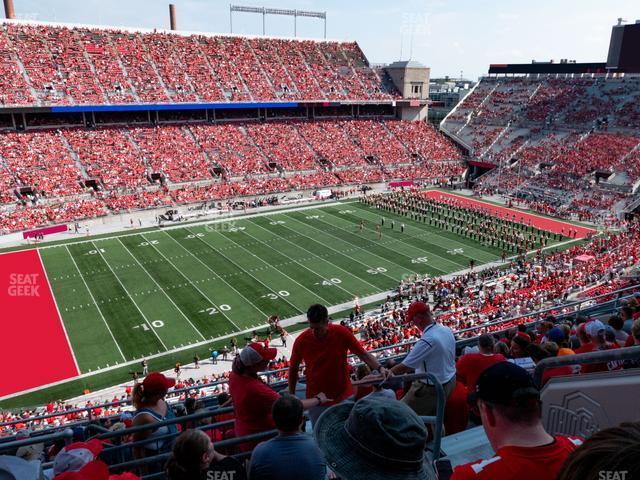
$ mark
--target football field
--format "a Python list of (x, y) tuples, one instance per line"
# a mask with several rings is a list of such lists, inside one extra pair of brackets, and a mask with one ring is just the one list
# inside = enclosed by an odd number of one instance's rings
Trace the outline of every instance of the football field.
[[(301, 314), (313, 303), (336, 305), (395, 288), (401, 279), (414, 274), (442, 275), (467, 268), (471, 259), (478, 265), (497, 260), (501, 252), (460, 236), (386, 212), (382, 238), (378, 239), (375, 227), (381, 220), (381, 212), (356, 201), (349, 201), (240, 217), (224, 221), (180, 225), (138, 232), (134, 229), (102, 238), (81, 238), (38, 248), (38, 252), (45, 271), (46, 289), (50, 289), (62, 326), (62, 333), (53, 335), (47, 325), (38, 326), (34, 336), (43, 336), (42, 344), (63, 343), (70, 348), (66, 354), (63, 344), (43, 362), (49, 375), (34, 379), (35, 385), (23, 385), (17, 390), (8, 382), (1, 396), (139, 360), (145, 357), (163, 355), (191, 345), (202, 345), (217, 338), (265, 325), (267, 316), (276, 314), (285, 319)], [(28, 323), (31, 299), (24, 297), (10, 308)], [(406, 227), (403, 233), (399, 231), (403, 222)], [(243, 334), (237, 338), (243, 344)]]

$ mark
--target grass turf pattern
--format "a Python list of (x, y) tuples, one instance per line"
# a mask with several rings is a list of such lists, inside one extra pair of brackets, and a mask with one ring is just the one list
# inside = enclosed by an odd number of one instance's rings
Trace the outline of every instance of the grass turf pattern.
[[(500, 252), (450, 233), (385, 212), (386, 219), (395, 219), (396, 231), (385, 225), (382, 239), (378, 241), (374, 225), (380, 222), (381, 213), (357, 202), (352, 202), (212, 224), (197, 225), (118, 236), (41, 248), (41, 254), (81, 372), (90, 372), (264, 324), (267, 315), (278, 314), (284, 319), (302, 313), (311, 303), (338, 304), (396, 287), (401, 278), (415, 273), (441, 275), (466, 268), (472, 258), (479, 264), (497, 260)], [(360, 220), (366, 220), (366, 228), (360, 232)], [(401, 222), (407, 226), (403, 234), (398, 231)]]

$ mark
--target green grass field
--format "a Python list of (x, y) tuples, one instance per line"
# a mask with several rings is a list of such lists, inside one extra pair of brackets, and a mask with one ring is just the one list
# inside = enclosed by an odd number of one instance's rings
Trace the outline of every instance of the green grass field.
[[(267, 315), (278, 314), (285, 319), (301, 314), (313, 303), (337, 305), (395, 288), (401, 279), (414, 274), (443, 275), (468, 268), (471, 258), (478, 265), (497, 260), (501, 252), (455, 234), (386, 212), (382, 239), (376, 238), (375, 225), (380, 223), (381, 212), (353, 200), (239, 217), (225, 221), (185, 224), (159, 229), (130, 230), (117, 234), (55, 242), (40, 248), (40, 253), (78, 365), (83, 377), (0, 402), (0, 406), (8, 408), (39, 404), (52, 398), (67, 398), (80, 394), (85, 387), (94, 390), (127, 380), (142, 358), (153, 356), (152, 369), (169, 369), (176, 360), (187, 364), (195, 353), (206, 358), (209, 347), (219, 348), (238, 332), (255, 329), (264, 330)], [(364, 231), (359, 230), (361, 220), (367, 221)], [(401, 223), (407, 225), (403, 234), (399, 230)], [(395, 221), (395, 230), (390, 229), (391, 219)], [(238, 334), (241, 345), (246, 335)]]
[[(356, 202), (352, 202), (211, 224), (187, 226), (64, 244), (41, 249), (41, 254), (81, 372), (86, 373), (209, 340), (264, 324), (267, 316), (277, 313), (284, 319), (303, 313), (311, 303), (334, 305), (394, 288), (403, 276), (415, 273), (444, 274), (466, 268), (472, 258), (479, 264), (498, 259), (499, 252), (449, 233), (400, 217), (395, 218), (396, 229), (385, 226), (382, 240), (377, 239), (373, 226), (381, 220), (378, 212)], [(364, 219), (368, 226), (360, 233), (358, 224)], [(398, 231), (402, 221), (408, 226), (403, 234)]]

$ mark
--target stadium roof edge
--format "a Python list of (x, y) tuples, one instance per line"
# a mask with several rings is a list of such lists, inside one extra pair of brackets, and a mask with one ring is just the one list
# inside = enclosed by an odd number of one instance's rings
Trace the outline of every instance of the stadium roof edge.
[(198, 35), (214, 37), (224, 36), (225, 37), (235, 37), (257, 39), (261, 38), (298, 41), (311, 41), (319, 43), (327, 42), (330, 43), (359, 43), (353, 39), (336, 39), (308, 38), (265, 35), (240, 34), (232, 33), (208, 32), (180, 30), (173, 30), (162, 28), (151, 28), (87, 24), (83, 24), (63, 22), (55, 22), (34, 20), (16, 19), (8, 19), (4, 18), (0, 20), (2, 24), (10, 24), (33, 25), (70, 28), (83, 28), (103, 30), (118, 30), (133, 33), (156, 33), (171, 34), (185, 36)]

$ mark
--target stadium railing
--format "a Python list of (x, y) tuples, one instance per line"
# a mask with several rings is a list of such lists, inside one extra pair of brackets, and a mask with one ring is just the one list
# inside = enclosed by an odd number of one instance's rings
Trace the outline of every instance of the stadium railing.
[[(180, 434), (173, 433), (133, 442), (122, 442), (124, 438), (141, 431), (150, 430), (155, 430), (164, 426), (184, 424), (232, 412), (234, 407), (225, 407), (200, 411), (193, 414), (175, 418), (151, 424), (132, 427), (116, 431), (109, 431), (100, 433), (92, 437), (106, 443), (102, 455), (116, 463), (111, 466), (111, 470), (117, 472), (130, 470), (139, 466), (166, 462), (170, 454), (166, 453), (127, 461), (127, 453), (131, 454), (133, 448), (158, 441), (171, 440)], [(423, 421), (434, 426), (433, 440), (430, 445), (432, 456), (436, 459), (440, 457), (445, 404), (445, 397), (443, 387), (432, 374), (409, 374), (395, 377), (388, 380), (374, 379), (359, 381), (358, 385), (378, 384), (382, 386), (396, 386), (404, 382), (427, 379), (435, 385), (437, 394), (437, 407), (435, 416), (421, 416)], [(68, 427), (64, 431), (22, 440), (7, 442), (0, 446), (0, 451), (12, 451), (20, 447), (34, 444), (54, 442), (62, 439), (69, 445), (75, 433)], [(265, 440), (277, 435), (276, 429), (245, 436), (226, 439), (215, 442), (214, 446), (218, 449), (232, 447), (245, 443)], [(236, 420), (231, 419), (193, 427), (199, 430), (206, 431), (215, 430), (232, 425)], [(145, 480), (150, 479), (163, 478), (163, 473), (144, 476)], [(250, 451), (233, 456), (239, 458), (250, 456)], [(49, 462), (42, 465), (46, 469), (52, 467), (53, 463)]]
[[(354, 382), (358, 385), (367, 385), (378, 384), (382, 386), (393, 386), (405, 382), (428, 379), (436, 386), (437, 399), (436, 416), (420, 416), (426, 424), (432, 424), (434, 428), (433, 440), (431, 444), (432, 454), (434, 460), (440, 457), (445, 404), (445, 396), (443, 387), (437, 379), (431, 374), (410, 374), (394, 377), (381, 383), (381, 379), (373, 379)], [(98, 435), (94, 438), (103, 440), (118, 438), (141, 431), (160, 428), (164, 426), (182, 423), (186, 421), (212, 417), (216, 415), (233, 411), (233, 407), (229, 407), (150, 424)], [(130, 470), (141, 466), (160, 463), (164, 464), (169, 457), (170, 452), (157, 455), (123, 462), (112, 465), (110, 469), (115, 472)], [(265, 440), (276, 435), (278, 430), (270, 430), (263, 432), (214, 442), (214, 447), (218, 449), (236, 446), (244, 443)], [(125, 443), (112, 447), (105, 448), (105, 452), (111, 453), (117, 450), (127, 449), (165, 439), (177, 437), (180, 433), (164, 435), (141, 441)], [(195, 429), (206, 431), (218, 429), (233, 424), (234, 420), (223, 421), (195, 427)], [(144, 480), (165, 478), (163, 473), (157, 473), (151, 475), (143, 476)], [(251, 452), (245, 452), (233, 456), (237, 458), (244, 458), (249, 456)]]
[[(541, 310), (480, 325), (457, 331), (455, 335), (459, 336), (468, 333), (475, 333), (471, 336), (457, 340), (457, 346), (462, 347), (475, 342), (477, 336), (488, 331), (495, 334), (503, 333), (507, 328), (500, 329), (501, 325), (516, 323), (521, 319), (526, 319), (525, 324), (529, 326), (535, 325), (545, 320), (546, 314), (554, 314), (555, 318), (560, 321), (574, 318), (579, 315), (592, 315), (596, 313), (603, 314), (613, 311), (620, 307), (621, 302), (630, 298), (640, 289), (640, 285), (635, 285), (600, 295), (546, 308)], [(107, 409), (113, 407), (125, 407), (131, 405), (131, 399), (106, 403), (38, 416), (7, 421), (0, 423), (0, 428), (21, 424), (28, 424), (53, 418), (66, 416), (72, 414), (87, 414), (87, 418), (55, 427), (49, 427), (47, 431), (91, 424), (98, 417), (93, 417), (92, 412), (97, 409)], [(203, 384), (190, 386), (171, 391), (170, 396), (178, 396), (183, 393), (195, 392), (227, 383), (227, 379)], [(409, 341), (378, 348), (369, 352), (376, 353), (411, 346), (416, 341)], [(288, 368), (262, 372), (261, 376), (266, 377), (271, 386), (276, 387), (278, 382), (270, 381), (273, 377), (288, 371)], [(571, 308), (570, 312), (558, 314), (557, 311)], [(609, 297), (614, 297), (601, 303), (597, 301)], [(101, 421), (110, 417), (100, 417)], [(119, 417), (119, 413), (110, 418)], [(398, 358), (398, 356), (390, 356), (389, 358)]]
[(66, 445), (70, 444), (73, 438), (73, 429), (68, 428), (60, 432), (59, 432), (32, 437), (22, 440), (16, 440), (4, 443), (0, 445), (0, 453), (15, 450), (21, 447), (35, 444), (55, 442), (63, 440)]
[(612, 362), (621, 362), (625, 360), (634, 360), (640, 358), (640, 346), (634, 346), (632, 347), (620, 348), (605, 350), (601, 351), (547, 358), (542, 360), (537, 364), (533, 374), (535, 383), (540, 389), (542, 386), (543, 373), (546, 369), (564, 366), (577, 365), (594, 364)]

